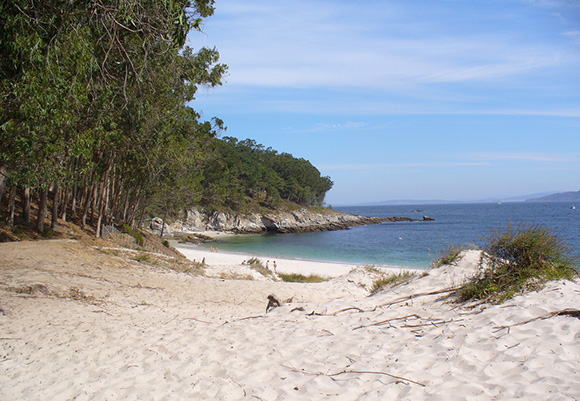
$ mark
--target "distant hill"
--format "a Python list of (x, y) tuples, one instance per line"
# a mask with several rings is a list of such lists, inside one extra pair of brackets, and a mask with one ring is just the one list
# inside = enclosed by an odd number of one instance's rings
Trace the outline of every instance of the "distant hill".
[(569, 192), (557, 193), (541, 197), (529, 199), (525, 201), (532, 202), (580, 202), (580, 191), (573, 191)]

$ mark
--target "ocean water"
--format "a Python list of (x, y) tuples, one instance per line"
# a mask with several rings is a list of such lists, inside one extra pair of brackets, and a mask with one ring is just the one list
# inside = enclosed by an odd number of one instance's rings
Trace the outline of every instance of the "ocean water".
[(573, 210), (570, 203), (511, 203), (487, 204), (449, 204), (335, 207), (341, 211), (359, 215), (383, 217), (402, 216), (422, 218), (425, 214), (436, 221), (383, 223), (337, 231), (293, 234), (239, 235), (220, 241), (218, 246), (221, 250), (273, 257), (327, 261), (364, 265), (408, 267), (426, 269), (451, 245), (483, 245), (493, 230), (503, 230), (510, 224), (542, 225), (551, 229), (553, 233), (564, 239), (574, 255), (580, 255), (580, 208)]

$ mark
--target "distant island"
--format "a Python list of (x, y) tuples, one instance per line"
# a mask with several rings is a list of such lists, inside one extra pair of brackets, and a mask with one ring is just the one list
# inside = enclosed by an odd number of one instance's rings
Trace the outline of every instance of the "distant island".
[(403, 205), (422, 205), (445, 204), (485, 203), (518, 202), (580, 202), (580, 191), (571, 191), (558, 193), (552, 192), (548, 192), (525, 195), (518, 196), (507, 198), (493, 198), (470, 200), (427, 200), (405, 199), (390, 200), (378, 202), (370, 202), (359, 204), (339, 205), (342, 206), (380, 206)]
[(572, 191), (568, 192), (557, 193), (541, 197), (528, 199), (525, 201), (530, 202), (580, 202), (580, 191)]

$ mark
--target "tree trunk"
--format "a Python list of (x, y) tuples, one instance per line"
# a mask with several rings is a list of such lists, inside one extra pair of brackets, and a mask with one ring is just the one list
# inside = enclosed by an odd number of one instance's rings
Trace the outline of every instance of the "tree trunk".
[(9, 226), (13, 226), (14, 224), (15, 208), (16, 190), (16, 186), (13, 186), (10, 191), (9, 196), (8, 204), (9, 206), (9, 212), (7, 221)]
[(62, 222), (66, 222), (67, 215), (68, 203), (70, 196), (71, 189), (66, 189), (64, 193), (63, 199), (62, 202), (62, 208), (61, 219), (64, 221)]
[[(81, 220), (81, 229), (84, 229), (86, 225), (86, 222), (88, 214), (92, 199), (93, 189), (92, 187), (91, 189), (87, 191), (82, 219)], [(93, 184), (93, 188), (95, 185), (97, 184)]]
[(166, 208), (163, 219), (162, 227), (160, 235), (160, 238), (163, 238), (163, 236), (165, 228), (165, 221), (168, 213), (167, 212), (167, 208)]
[(42, 189), (40, 195), (40, 202), (38, 212), (37, 220), (36, 224), (36, 228), (38, 232), (43, 232), (44, 228), (45, 220), (47, 212), (47, 204), (48, 192), (48, 188), (44, 189)]
[(108, 166), (103, 179), (100, 190), (99, 197), (98, 208), (99, 206), (98, 214), (98, 218), (96, 230), (96, 238), (102, 236), (101, 227), (103, 223), (104, 216), (106, 213), (108, 205), (108, 199), (110, 187), (110, 181), (109, 177), (112, 167), (112, 161), (108, 161)]
[(2, 200), (6, 191), (6, 186), (7, 188), (6, 181), (7, 181), (3, 173), (3, 168), (0, 168), (0, 214), (2, 211)]
[(78, 194), (77, 193), (78, 191), (76, 185), (74, 185), (72, 190), (72, 194), (73, 198), (72, 200), (71, 211), (73, 219), (76, 217), (77, 210), (77, 198)]
[(51, 224), (51, 228), (52, 230), (56, 230), (58, 226), (58, 209), (60, 198), (60, 188), (58, 184), (55, 184), (53, 203), (52, 213)]
[(92, 225), (94, 221), (94, 215), (96, 207), (98, 194), (98, 186), (95, 182), (93, 189), (93, 193), (91, 199), (92, 201), (90, 205), (89, 223)]
[(30, 214), (31, 202), (30, 204), (31, 191), (29, 187), (26, 187), (23, 192), (23, 216), (25, 223), (29, 224), (31, 220), (30, 218)]

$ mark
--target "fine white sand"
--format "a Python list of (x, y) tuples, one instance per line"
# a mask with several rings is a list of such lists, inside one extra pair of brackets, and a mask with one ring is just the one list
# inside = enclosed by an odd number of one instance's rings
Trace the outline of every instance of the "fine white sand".
[[(260, 280), (228, 280), (195, 276), (124, 260), (71, 241), (0, 244), (0, 400), (387, 400), (392, 399), (415, 400), (580, 400), (580, 318), (549, 313), (579, 306), (580, 288), (579, 282), (552, 282), (539, 292), (518, 296), (502, 305), (459, 305), (448, 300), (446, 291), (474, 271), (479, 253), (469, 251), (457, 266), (445, 266), (404, 284), (368, 297), (365, 278), (376, 274), (361, 268), (321, 284), (297, 284)], [(205, 261), (218, 273), (239, 265), (238, 254), (230, 265), (224, 253), (208, 254)], [(292, 301), (265, 313), (268, 293)], [(320, 264), (318, 272), (310, 266), (304, 272), (335, 276), (336, 268)], [(277, 261), (281, 270), (286, 262)]]

